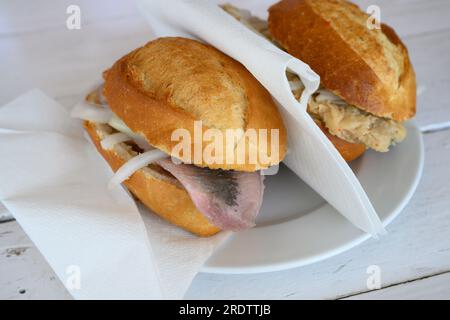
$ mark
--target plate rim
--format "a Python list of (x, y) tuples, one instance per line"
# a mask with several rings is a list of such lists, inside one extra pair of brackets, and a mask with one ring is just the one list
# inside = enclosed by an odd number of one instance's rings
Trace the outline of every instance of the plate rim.
[[(255, 274), (282, 271), (301, 267), (325, 260), (334, 256), (345, 252), (361, 244), (371, 238), (371, 234), (361, 232), (359, 235), (348, 241), (332, 249), (327, 250), (307, 258), (291, 259), (284, 262), (277, 262), (264, 265), (248, 267), (212, 267), (207, 265), (208, 261), (204, 264), (200, 271), (201, 273), (212, 274)], [(412, 198), (418, 186), (422, 176), (425, 159), (425, 151), (423, 134), (419, 127), (415, 121), (407, 122), (409, 130), (414, 130), (418, 137), (419, 145), (417, 149), (419, 153), (419, 161), (417, 169), (414, 173), (414, 177), (407, 192), (403, 194), (402, 199), (390, 213), (382, 219), (382, 223), (385, 228), (400, 214)], [(326, 204), (312, 211), (312, 215), (314, 211), (321, 210), (324, 206), (331, 206), (327, 202)], [(284, 223), (291, 223), (289, 221)]]

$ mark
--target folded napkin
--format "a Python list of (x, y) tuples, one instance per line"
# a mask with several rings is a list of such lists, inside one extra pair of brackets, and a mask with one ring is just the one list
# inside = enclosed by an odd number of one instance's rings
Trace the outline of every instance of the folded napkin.
[[(352, 223), (359, 228), (375, 236), (385, 231), (382, 224), (361, 185), (351, 169), (307, 113), (307, 102), (311, 94), (318, 88), (320, 79), (307, 65), (278, 48), (237, 21), (217, 6), (217, 1), (201, 0), (137, 0), (138, 6), (147, 20), (154, 34), (159, 37), (166, 36), (181, 36), (199, 39), (210, 44), (239, 61), (267, 88), (278, 103), (287, 129), (289, 152), (284, 163)], [(287, 68), (299, 76), (306, 88), (299, 103), (292, 94), (285, 73)]]
[(229, 234), (225, 233), (206, 239), (198, 238), (165, 222), (141, 207), (142, 216), (131, 196), (122, 187), (110, 191), (106, 186), (113, 173), (96, 150), (84, 137), (80, 121), (71, 118), (65, 109), (36, 89), (0, 108), (0, 149), (2, 153), (0, 160), (0, 198), (3, 205), (11, 212), (54, 270), (74, 298), (83, 299), (181, 299), (194, 277), (214, 250)]

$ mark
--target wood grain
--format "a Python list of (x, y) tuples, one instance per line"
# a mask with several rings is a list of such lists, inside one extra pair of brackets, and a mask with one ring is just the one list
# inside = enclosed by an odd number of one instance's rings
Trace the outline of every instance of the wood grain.
[(396, 285), (379, 290), (374, 291), (363, 294), (350, 297), (346, 300), (378, 300), (382, 299), (395, 300), (401, 299), (410, 300), (426, 299), (427, 300), (450, 300), (450, 273), (445, 273), (420, 279), (399, 285)]

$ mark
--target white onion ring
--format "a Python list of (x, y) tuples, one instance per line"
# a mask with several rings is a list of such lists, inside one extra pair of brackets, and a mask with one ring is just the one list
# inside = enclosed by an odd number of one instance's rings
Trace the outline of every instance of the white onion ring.
[(101, 145), (103, 149), (108, 150), (109, 150), (113, 149), (116, 144), (123, 142), (132, 140), (133, 139), (129, 136), (123, 133), (119, 132), (120, 133), (115, 133), (108, 136), (101, 141)]
[(74, 107), (71, 112), (71, 116), (75, 118), (80, 118), (80, 119), (98, 123), (108, 123), (113, 115), (112, 111), (108, 108), (98, 105), (88, 103), (83, 100)]
[(108, 185), (108, 189), (113, 189), (127, 179), (133, 174), (140, 169), (147, 166), (149, 164), (158, 160), (169, 157), (167, 154), (159, 150), (155, 149), (156, 150), (151, 150), (134, 157), (127, 162), (119, 168), (113, 177), (110, 181)]
[(147, 151), (154, 150), (155, 148), (148, 143), (145, 139), (145, 138), (137, 134), (134, 134), (132, 137), (132, 138), (134, 141), (142, 150)]
[(121, 119), (114, 115), (113, 116), (108, 123), (108, 125), (112, 127), (118, 131), (126, 134), (130, 136), (132, 136), (136, 135)]
[(116, 116), (113, 116), (108, 123), (109, 125), (118, 131), (130, 136), (139, 147), (144, 150), (147, 151), (154, 149), (145, 139), (144, 137), (138, 134), (133, 132), (121, 119)]
[(316, 101), (321, 102), (333, 102), (339, 104), (345, 104), (345, 101), (340, 98), (333, 93), (327, 90), (326, 90), (321, 89), (316, 92), (320, 93), (315, 97)]

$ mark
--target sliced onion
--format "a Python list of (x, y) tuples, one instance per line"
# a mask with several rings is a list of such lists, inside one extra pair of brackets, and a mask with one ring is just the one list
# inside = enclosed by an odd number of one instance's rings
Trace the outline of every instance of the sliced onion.
[(99, 105), (91, 104), (85, 101), (82, 101), (73, 108), (71, 112), (71, 116), (75, 118), (79, 118), (85, 120), (98, 123), (108, 123), (113, 115), (112, 111), (108, 108)]
[(115, 133), (111, 135), (108, 136), (101, 141), (101, 145), (103, 149), (108, 150), (112, 149), (117, 144), (123, 142), (132, 140), (133, 139), (129, 136), (123, 133), (119, 132), (120, 133)]
[(113, 115), (113, 117), (109, 120), (108, 124), (115, 129), (130, 136), (132, 136), (136, 134), (119, 118), (115, 115)]
[(331, 92), (327, 90), (325, 90), (321, 89), (316, 92), (320, 93), (315, 97), (316, 101), (321, 102), (332, 102), (340, 104), (345, 104), (345, 101)]
[(148, 151), (137, 156), (131, 159), (119, 168), (113, 177), (108, 184), (108, 188), (112, 189), (120, 184), (124, 181), (128, 179), (131, 175), (140, 169), (147, 166), (149, 164), (161, 159), (169, 157), (167, 154), (159, 150), (155, 149), (155, 150)]
[(139, 135), (135, 134), (132, 137), (134, 141), (142, 150), (147, 151), (154, 150), (155, 148), (148, 143), (145, 139), (145, 138)]
[(133, 138), (133, 139), (140, 148), (146, 151), (148, 151), (154, 149), (145, 139), (145, 138), (138, 134), (133, 132), (122, 120), (115, 115), (113, 115), (113, 116), (108, 123), (109, 125), (118, 131), (123, 133)]
[(289, 83), (291, 91), (295, 91), (300, 89), (304, 89), (305, 88), (301, 80), (295, 80), (293, 81), (289, 81)]

